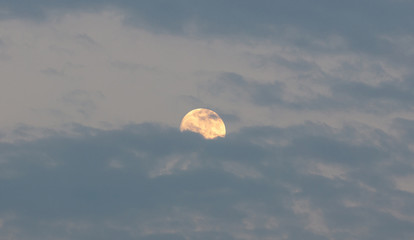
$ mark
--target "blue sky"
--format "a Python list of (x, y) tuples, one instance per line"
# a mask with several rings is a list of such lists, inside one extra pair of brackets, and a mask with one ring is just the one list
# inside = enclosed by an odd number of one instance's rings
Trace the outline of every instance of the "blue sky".
[[(127, 1), (40, 1), (0, 1), (0, 82), (0, 239), (11, 240), (70, 240), (141, 239), (145, 240), (276, 239), (300, 240), (399, 239), (414, 239), (414, 89), (412, 64), (414, 60), (413, 2), (400, 0), (356, 1)], [(179, 131), (180, 120), (190, 109), (207, 107), (220, 114), (227, 126), (227, 138), (207, 141), (197, 134)]]

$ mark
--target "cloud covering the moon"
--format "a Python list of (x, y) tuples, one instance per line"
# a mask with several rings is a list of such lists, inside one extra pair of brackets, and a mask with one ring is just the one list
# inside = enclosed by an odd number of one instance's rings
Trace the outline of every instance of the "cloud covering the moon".
[(218, 114), (213, 111), (209, 109), (201, 108), (200, 108), (189, 111), (183, 118), (180, 125), (180, 131), (189, 131), (201, 134), (204, 138), (209, 139), (213, 139), (219, 137), (225, 137), (226, 133), (225, 125), (223, 121)]
[[(341, 129), (334, 129), (322, 124), (307, 123), (286, 128), (266, 127), (255, 127), (245, 128), (220, 141), (206, 141), (199, 135), (181, 133), (175, 128), (151, 124), (130, 125), (118, 130), (107, 131), (79, 126), (72, 128), (76, 135), (70, 136), (59, 133), (34, 141), (0, 144), (2, 162), (0, 187), (5, 194), (1, 194), (0, 218), (2, 222), (0, 237), (7, 239), (54, 239), (60, 237), (64, 239), (110, 239), (119, 236), (123, 239), (158, 239), (169, 238), (186, 239), (252, 239), (261, 238), (276, 239), (282, 235), (292, 239), (347, 239), (358, 236), (367, 239), (384, 239), (397, 236), (401, 239), (408, 239), (414, 235), (411, 214), (414, 201), (409, 178), (412, 167), (412, 153), (408, 148), (409, 142), (366, 126), (347, 126)], [(406, 129), (407, 125), (396, 122), (399, 128)]]

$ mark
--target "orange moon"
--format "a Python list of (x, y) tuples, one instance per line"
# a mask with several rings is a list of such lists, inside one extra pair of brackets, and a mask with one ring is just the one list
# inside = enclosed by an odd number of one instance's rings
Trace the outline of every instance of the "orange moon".
[(226, 133), (225, 124), (218, 114), (211, 110), (203, 108), (199, 108), (191, 111), (186, 114), (183, 118), (181, 122), (180, 129), (181, 132), (185, 131), (189, 131), (201, 134), (205, 139), (213, 139), (219, 137), (225, 138)]

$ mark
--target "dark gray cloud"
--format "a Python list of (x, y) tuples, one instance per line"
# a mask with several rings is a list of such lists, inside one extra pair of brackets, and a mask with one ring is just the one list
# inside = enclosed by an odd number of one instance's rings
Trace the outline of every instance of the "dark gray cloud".
[(313, 85), (322, 85), (329, 88), (330, 93), (323, 95), (316, 93), (312, 93), (312, 96), (304, 97), (298, 97), (293, 100), (286, 100), (284, 96), (296, 94), (286, 90), (284, 82), (276, 80), (272, 83), (263, 83), (252, 80), (248, 80), (236, 73), (222, 73), (216, 80), (201, 84), (200, 88), (205, 91), (214, 96), (225, 97), (231, 96), (239, 100), (244, 100), (252, 103), (258, 106), (269, 107), (277, 105), (293, 110), (341, 111), (353, 110), (376, 114), (387, 114), (398, 111), (412, 111), (414, 99), (413, 88), (411, 79), (401, 81), (383, 82), (375, 85), (371, 85), (363, 82), (349, 81), (342, 79), (335, 79), (334, 76), (326, 76), (326, 78), (313, 83)]
[(264, 127), (250, 127), (231, 134), (227, 138), (208, 141), (193, 133), (180, 133), (177, 129), (151, 124), (130, 125), (118, 130), (107, 131), (80, 126), (75, 126), (71, 135), (55, 132), (42, 139), (0, 144), (0, 188), (1, 192), (0, 201), (1, 238), (6, 239), (185, 239), (276, 239), (282, 235), (287, 239), (365, 239), (412, 239), (414, 235), (413, 193), (399, 190), (394, 183), (395, 178), (406, 176), (407, 172), (397, 171), (402, 168), (412, 171), (412, 152), (398, 139), (378, 130), (367, 127), (348, 126), (338, 130), (321, 124), (307, 123), (286, 128)]
[(283, 103), (284, 83), (276, 81), (273, 83), (259, 83), (252, 81), (248, 81), (242, 76), (238, 74), (234, 73), (222, 73), (217, 81), (204, 83), (200, 84), (200, 88), (204, 90), (208, 91), (208, 93), (214, 96), (232, 95), (238, 98), (246, 98), (250, 101), (257, 105), (266, 106)]
[(402, 118), (398, 118), (393, 121), (393, 127), (400, 133), (404, 140), (410, 142), (411, 144), (414, 140), (414, 120), (406, 119)]
[[(127, 22), (139, 26), (146, 27), (154, 31), (181, 34), (187, 34), (188, 25), (194, 24), (197, 33), (206, 36), (210, 35), (233, 36), (245, 36), (268, 39), (281, 40), (297, 46), (318, 50), (318, 44), (314, 44), (314, 39), (323, 39), (333, 35), (342, 37), (345, 41), (345, 45), (329, 50), (338, 51), (352, 49), (373, 54), (377, 56), (398, 57), (395, 51), (397, 45), (383, 38), (384, 36), (407, 35), (412, 35), (412, 29), (411, 24), (414, 20), (412, 13), (414, 5), (411, 1), (403, 1), (381, 0), (374, 3), (367, 1), (329, 1), (323, 0), (315, 2), (303, 1), (271, 1), (267, 0), (255, 1), (194, 1), (182, 0), (173, 2), (164, 0), (140, 1), (123, 0), (117, 1), (100, 1), (96, 0), (82, 1), (58, 1), (42, 0), (34, 2), (27, 1), (1, 1), (0, 6), (4, 9), (3, 18), (16, 17), (42, 19), (49, 9), (97, 11), (109, 6), (113, 6), (124, 10), (127, 14)], [(400, 59), (408, 53), (400, 50)]]

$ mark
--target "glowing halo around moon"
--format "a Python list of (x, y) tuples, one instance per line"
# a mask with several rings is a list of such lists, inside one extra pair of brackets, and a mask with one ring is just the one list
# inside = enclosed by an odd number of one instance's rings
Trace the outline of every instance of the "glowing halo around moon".
[(201, 134), (205, 139), (213, 139), (219, 137), (225, 138), (226, 133), (225, 124), (218, 114), (211, 110), (203, 108), (199, 108), (191, 111), (186, 114), (183, 118), (180, 125), (180, 130), (181, 132), (185, 131), (189, 131)]

